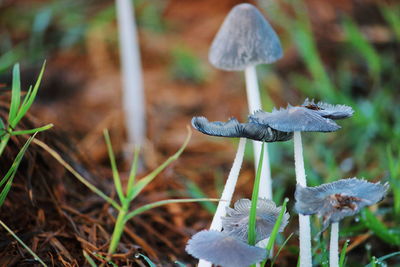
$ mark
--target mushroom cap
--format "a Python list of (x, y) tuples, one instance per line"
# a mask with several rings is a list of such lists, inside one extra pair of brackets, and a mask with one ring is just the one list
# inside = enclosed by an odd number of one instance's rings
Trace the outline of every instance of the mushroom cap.
[(205, 260), (217, 265), (225, 267), (246, 267), (256, 263), (260, 262), (266, 258), (266, 250), (262, 248), (251, 246), (246, 243), (241, 241), (222, 232), (210, 230), (204, 230), (197, 233), (187, 242), (186, 250), (188, 253), (196, 258)]
[[(247, 199), (241, 199), (236, 201), (233, 208), (226, 207), (227, 215), (228, 216), (222, 217), (222, 221), (223, 231), (229, 235), (239, 239), (245, 242), (248, 240), (249, 217), (251, 206), (251, 200)], [(259, 198), (257, 203), (256, 230), (256, 243), (269, 237), (272, 231), (281, 210), (281, 207), (277, 207), (274, 201), (263, 198)], [(289, 214), (285, 212), (279, 228), (279, 232), (282, 232), (288, 223), (289, 218)]]
[(332, 120), (328, 118), (325, 118), (319, 115), (317, 111), (303, 107), (297, 107), (289, 106), (285, 109), (280, 109), (278, 110), (274, 109), (271, 113), (260, 110), (249, 116), (249, 121), (270, 126), (270, 127), (279, 131), (288, 132), (293, 132), (297, 131), (306, 132), (331, 132), (339, 130), (341, 127)]
[(192, 120), (192, 126), (202, 133), (213, 136), (232, 137), (247, 138), (253, 140), (268, 142), (272, 142), (285, 141), (292, 139), (294, 133), (288, 132), (284, 132), (275, 130), (268, 126), (255, 123), (239, 123), (236, 118), (232, 118), (227, 122), (210, 122), (204, 117), (194, 117)]
[(281, 58), (283, 54), (279, 38), (271, 26), (257, 8), (251, 4), (244, 3), (235, 6), (227, 16), (212, 43), (209, 53), (209, 61), (217, 68), (230, 71), (238, 71), (243, 70), (248, 67), (264, 63), (271, 63)]
[(354, 114), (354, 110), (349, 106), (340, 104), (336, 105), (329, 104), (324, 102), (319, 101), (321, 102), (315, 103), (313, 99), (311, 101), (307, 98), (303, 104), (301, 105), (304, 107), (314, 110), (320, 115), (325, 118), (329, 118), (335, 120), (343, 119), (351, 117)]
[(339, 221), (345, 217), (354, 215), (359, 212), (361, 208), (377, 203), (383, 199), (388, 189), (388, 184), (372, 183), (365, 180), (354, 178), (344, 179), (314, 187), (304, 187), (300, 185), (297, 185), (295, 195), (296, 202), (295, 206), (296, 212), (306, 215), (319, 214), (324, 220), (323, 231), (328, 227), (330, 223)]

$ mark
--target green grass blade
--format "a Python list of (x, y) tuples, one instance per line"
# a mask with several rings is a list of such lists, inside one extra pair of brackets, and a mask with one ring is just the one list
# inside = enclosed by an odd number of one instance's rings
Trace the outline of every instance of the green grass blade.
[(97, 267), (97, 265), (93, 259), (86, 253), (87, 252), (83, 250), (82, 253), (83, 251), (83, 255), (91, 267)]
[(157, 207), (168, 204), (175, 203), (186, 203), (199, 202), (212, 201), (216, 202), (220, 200), (219, 199), (209, 198), (204, 198), (200, 199), (171, 199), (159, 201), (144, 205), (128, 213), (125, 218), (125, 222), (137, 215), (144, 212), (154, 208)]
[(394, 210), (395, 214), (400, 214), (400, 159), (399, 155), (396, 160), (395, 157), (390, 146), (387, 146), (387, 162), (390, 175), (389, 179), (390, 187), (393, 193), (394, 203)]
[(181, 147), (174, 155), (169, 158), (156, 169), (152, 172), (143, 178), (134, 185), (131, 192), (128, 197), (129, 201), (133, 200), (156, 176), (166, 168), (169, 164), (178, 159), (181, 154), (186, 147), (190, 139), (191, 135), (191, 130), (188, 126), (188, 134), (186, 138), (186, 139)]
[[(193, 198), (206, 198), (208, 197), (202, 190), (198, 185), (191, 181), (187, 181), (185, 184), (189, 196)], [(214, 214), (216, 212), (217, 206), (215, 203), (207, 202), (200, 203), (200, 205), (207, 210), (210, 214)]]
[(283, 202), (282, 207), (276, 222), (275, 223), (273, 229), (269, 238), (269, 241), (266, 247), (267, 251), (271, 251), (271, 250), (276, 239), (277, 235), (279, 231), (280, 226), (283, 219), (283, 217), (286, 211), (286, 206), (289, 200), (288, 198), (285, 198)]
[(37, 80), (33, 88), (30, 93), (26, 95), (22, 104), (16, 116), (13, 120), (14, 121), (10, 121), (10, 125), (14, 128), (15, 128), (16, 124), (23, 118), (33, 103), (34, 100), (36, 96), (42, 79), (46, 63), (47, 62), (44, 62)]
[(186, 265), (185, 264), (178, 261), (173, 262), (180, 267), (186, 267)]
[(33, 142), (37, 145), (43, 149), (48, 153), (73, 175), (76, 178), (93, 192), (100, 196), (102, 198), (118, 210), (121, 210), (121, 206), (112, 199), (105, 194), (99, 189), (93, 185), (89, 182), (81, 175), (70, 165), (54, 150), (42, 141), (35, 139)]
[(366, 61), (367, 64), (370, 69), (371, 73), (375, 79), (378, 79), (381, 69), (381, 65), (380, 58), (378, 54), (373, 47), (367, 40), (363, 35), (356, 24), (349, 18), (345, 18), (342, 25), (345, 34), (350, 45), (354, 47), (354, 51), (359, 53)]
[[(5, 125), (2, 119), (0, 117), (0, 136), (6, 132), (6, 130), (7, 130)], [(2, 138), (1, 136), (0, 139)]]
[(11, 102), (9, 114), (9, 121), (13, 121), (18, 111), (19, 105), (20, 105), (21, 91), (20, 72), (19, 64), (15, 64), (13, 68), (13, 74), (12, 89)]
[[(398, 252), (394, 252), (381, 257), (377, 259), (376, 257), (373, 257), (373, 261), (370, 264), (366, 265), (365, 266), (365, 267), (369, 267), (376, 266), (376, 263), (381, 263), (383, 261), (392, 257), (400, 255), (400, 251)], [(388, 265), (379, 264), (382, 266), (386, 266)]]
[(157, 267), (156, 264), (155, 264), (146, 256), (140, 253), (135, 254), (135, 257), (138, 258), (142, 257), (146, 262), (148, 265), (149, 263), (149, 267)]
[(108, 130), (104, 130), (103, 134), (104, 134), (105, 141), (107, 146), (108, 153), (111, 165), (114, 183), (115, 188), (119, 198), (122, 204), (125, 200), (125, 195), (124, 197), (120, 176), (117, 167), (115, 157), (112, 146)]
[(344, 267), (345, 260), (346, 256), (347, 248), (349, 244), (350, 240), (346, 240), (346, 242), (344, 244), (340, 254), (339, 263), (339, 267)]
[(7, 180), (7, 182), (4, 187), (0, 194), (0, 207), (3, 204), (8, 193), (11, 188), (12, 182), (15, 175), (17, 171), (24, 154), (32, 141), (36, 135), (36, 132), (34, 135), (29, 138), (18, 153), (14, 161), (9, 170), (0, 182), (0, 186), (2, 186)]
[(278, 250), (276, 254), (271, 262), (271, 267), (273, 267), (274, 264), (283, 248), (285, 247), (287, 243), (291, 238), (294, 234), (295, 233), (291, 233), (285, 240)]
[(384, 241), (390, 244), (399, 246), (400, 244), (400, 236), (398, 235), (393, 234), (390, 229), (389, 229), (379, 220), (376, 217), (370, 210), (366, 209), (364, 209), (361, 214), (361, 221), (380, 238)]
[(259, 160), (258, 165), (257, 171), (254, 183), (252, 195), (249, 222), (248, 238), (248, 242), (249, 244), (255, 246), (256, 236), (255, 230), (256, 226), (256, 217), (258, 197), (260, 181), (264, 152), (265, 146), (263, 142)]
[(131, 168), (128, 180), (128, 183), (126, 191), (126, 195), (130, 195), (134, 185), (138, 167), (139, 156), (140, 148), (138, 147), (136, 147), (134, 151), (134, 157)]
[(35, 253), (19, 238), (4, 222), (0, 220), (0, 224), (4, 229), (12, 235), (14, 239), (15, 239), (31, 254), (36, 261), (37, 261), (43, 266), (47, 267), (47, 265), (41, 260), (39, 256)]
[(400, 16), (398, 15), (400, 12), (400, 6), (398, 5), (396, 6), (387, 6), (381, 7), (381, 12), (387, 22), (390, 26), (394, 32), (398, 41), (400, 41)]
[(40, 127), (32, 129), (17, 131), (13, 131), (12, 130), (11, 135), (15, 136), (16, 135), (33, 134), (33, 133), (45, 131), (53, 127), (55, 125), (51, 124), (47, 124), (47, 125)]

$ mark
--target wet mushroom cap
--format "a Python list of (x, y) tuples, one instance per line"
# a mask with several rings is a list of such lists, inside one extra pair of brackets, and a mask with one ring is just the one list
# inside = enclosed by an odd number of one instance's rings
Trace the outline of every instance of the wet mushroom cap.
[(204, 117), (194, 117), (192, 120), (192, 126), (199, 131), (205, 134), (213, 136), (228, 137), (233, 137), (246, 138), (259, 141), (270, 142), (286, 141), (292, 139), (294, 133), (288, 132), (284, 132), (275, 130), (268, 126), (255, 123), (239, 123), (237, 119), (232, 118), (227, 122), (210, 122)]
[(217, 265), (225, 267), (246, 267), (262, 261), (266, 258), (266, 249), (251, 246), (246, 243), (241, 241), (222, 232), (210, 230), (204, 230), (197, 233), (187, 242), (186, 250), (189, 254), (196, 258), (205, 260)]
[(339, 130), (341, 127), (332, 120), (328, 118), (324, 118), (315, 111), (311, 109), (304, 107), (298, 107), (288, 106), (287, 108), (278, 110), (274, 109), (271, 113), (260, 110), (249, 116), (249, 121), (270, 126), (270, 127), (279, 131), (288, 132), (294, 132), (298, 131), (303, 132), (331, 132)]
[[(236, 201), (233, 208), (227, 208), (227, 214), (222, 220), (223, 231), (229, 235), (239, 239), (245, 242), (248, 240), (248, 229), (249, 217), (251, 206), (251, 200), (247, 199), (241, 199)], [(257, 204), (256, 229), (256, 243), (269, 237), (281, 210), (281, 207), (277, 207), (273, 201), (263, 198), (259, 198)], [(289, 214), (285, 213), (278, 232), (282, 232), (288, 223), (289, 218)]]
[(322, 102), (315, 103), (314, 100), (312, 100), (306, 99), (302, 106), (316, 111), (319, 115), (325, 118), (327, 118), (335, 120), (343, 119), (351, 117), (354, 113), (354, 111), (350, 106), (344, 105), (338, 104), (340, 105), (334, 105)]
[(245, 3), (237, 5), (233, 8), (227, 16), (212, 43), (209, 53), (209, 61), (217, 68), (230, 71), (238, 71), (246, 69), (247, 67), (265, 63), (272, 63), (282, 57), (282, 48), (278, 36), (259, 10), (253, 5)]
[(304, 187), (300, 185), (297, 185), (295, 195), (296, 202), (295, 207), (296, 211), (301, 214), (308, 215), (317, 214), (323, 218), (324, 222), (323, 231), (328, 227), (330, 223), (339, 221), (345, 217), (354, 215), (359, 212), (361, 208), (374, 204), (382, 200), (384, 197), (388, 188), (388, 184), (372, 183), (361, 179), (353, 178), (348, 179), (343, 179), (330, 183), (314, 187)]

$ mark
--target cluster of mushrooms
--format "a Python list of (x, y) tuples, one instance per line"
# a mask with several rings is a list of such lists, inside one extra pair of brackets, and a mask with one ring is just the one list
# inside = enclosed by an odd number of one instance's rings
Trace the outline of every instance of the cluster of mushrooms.
[[(267, 150), (265, 150), (265, 160), (257, 199), (255, 232), (257, 245), (248, 245), (248, 235), (251, 200), (242, 198), (236, 202), (233, 208), (229, 207), (242, 163), (246, 139), (254, 140), (255, 162), (259, 161), (261, 143), (282, 142), (294, 139), (294, 150), (296, 181), (295, 210), (299, 215), (300, 267), (312, 267), (310, 221), (309, 216), (315, 214), (323, 219), (323, 232), (331, 224), (330, 253), (330, 266), (338, 266), (338, 223), (342, 218), (356, 214), (363, 207), (374, 204), (383, 199), (388, 188), (387, 184), (373, 183), (357, 178), (344, 179), (314, 187), (307, 187), (301, 137), (301, 132), (333, 132), (342, 128), (334, 121), (351, 117), (354, 113), (351, 107), (344, 105), (333, 105), (306, 99), (302, 105), (296, 106), (289, 105), (285, 108), (275, 109), (270, 112), (262, 111), (255, 68), (257, 64), (274, 62), (282, 56), (282, 50), (278, 36), (255, 6), (248, 4), (240, 4), (233, 8), (223, 23), (212, 44), (209, 55), (210, 62), (217, 68), (230, 71), (244, 69), (250, 114), (247, 122), (242, 123), (233, 117), (226, 122), (210, 122), (204, 117), (193, 117), (192, 122), (193, 127), (204, 134), (214, 136), (240, 138), (238, 149), (218, 206), (209, 230), (200, 231), (189, 240), (186, 249), (188, 253), (200, 260), (198, 266), (202, 267), (215, 265), (229, 267), (244, 267), (262, 262), (268, 257), (264, 242), (270, 235), (282, 208), (277, 206), (272, 200), (271, 179)], [(279, 232), (283, 231), (289, 220), (289, 214), (285, 211), (279, 227)]]

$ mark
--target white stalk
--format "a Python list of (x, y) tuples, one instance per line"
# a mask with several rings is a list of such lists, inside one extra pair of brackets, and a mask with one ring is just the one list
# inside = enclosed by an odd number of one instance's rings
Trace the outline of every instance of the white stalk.
[[(226, 214), (226, 208), (230, 205), (235, 188), (238, 178), (242, 163), (244, 155), (246, 140), (246, 138), (240, 138), (240, 140), (234, 161), (226, 182), (225, 186), (216, 211), (211, 224), (210, 230), (222, 231), (222, 219)], [(199, 267), (211, 267), (213, 264), (204, 260), (200, 260), (198, 266)]]
[[(299, 224), (300, 246), (300, 267), (312, 267), (311, 246), (311, 240), (310, 221), (309, 216), (299, 214)], [(304, 187), (307, 186), (305, 173), (303, 153), (301, 136), (301, 132), (294, 132), (294, 147), (295, 167), (296, 179), (297, 183)]]
[(331, 267), (339, 267), (339, 255), (338, 257), (339, 251), (338, 243), (339, 237), (339, 221), (331, 224), (330, 246), (329, 260), (330, 266)]
[(134, 12), (131, 0), (116, 0), (117, 19), (119, 32), (120, 56), (122, 72), (123, 102), (128, 139), (129, 144), (143, 145), (145, 136), (145, 102), (143, 88), (142, 70), (140, 60), (140, 56)]
[[(245, 69), (245, 75), (247, 96), (249, 111), (250, 114), (258, 110), (262, 109), (261, 100), (258, 83), (257, 75), (255, 66), (250, 66)], [(271, 173), (269, 157), (268, 150), (268, 146), (265, 142), (264, 157), (264, 164), (262, 168), (261, 173), (259, 192), (259, 198), (264, 198), (272, 200), (272, 188)], [(253, 141), (254, 160), (255, 170), (257, 171), (261, 150), (262, 142), (257, 141)], [(256, 245), (263, 248), (268, 243), (268, 239), (261, 241)], [(259, 267), (259, 265), (256, 266)]]
[[(247, 95), (248, 104), (250, 113), (262, 109), (257, 76), (256, 70), (255, 66), (250, 66), (245, 69), (245, 75)], [(261, 176), (259, 192), (259, 197), (262, 198), (272, 199), (272, 191), (271, 176), (270, 163), (268, 153), (268, 147), (265, 143), (264, 158), (264, 165), (262, 169)], [(261, 151), (262, 142), (257, 141), (253, 141), (255, 170), (257, 170), (258, 166), (259, 159)]]

